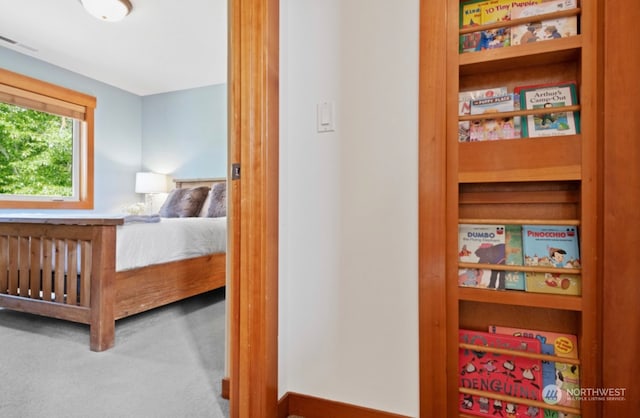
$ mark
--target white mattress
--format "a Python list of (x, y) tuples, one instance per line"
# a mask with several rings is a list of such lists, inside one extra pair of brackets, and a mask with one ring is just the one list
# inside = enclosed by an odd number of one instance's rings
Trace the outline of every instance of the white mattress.
[(190, 218), (162, 218), (160, 222), (152, 223), (129, 223), (117, 227), (116, 242), (116, 271), (122, 271), (134, 268), (201, 256), (206, 254), (221, 253), (226, 251), (226, 225), (227, 217), (216, 218), (192, 217)]

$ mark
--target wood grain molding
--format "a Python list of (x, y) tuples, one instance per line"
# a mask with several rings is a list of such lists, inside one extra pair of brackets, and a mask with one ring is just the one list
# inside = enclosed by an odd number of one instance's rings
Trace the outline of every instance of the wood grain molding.
[(297, 415), (306, 418), (409, 418), (405, 416), (344, 403), (291, 392), (287, 392), (279, 401), (278, 418), (285, 418), (289, 415)]
[(230, 398), (230, 382), (228, 377), (224, 377), (221, 381), (221, 397), (224, 399), (229, 400)]
[(277, 418), (286, 418), (290, 415), (289, 408), (290, 410), (289, 401), (289, 393), (287, 393), (279, 400), (278, 405), (278, 413)]
[(447, 164), (446, 139), (446, 98), (452, 93), (447, 91), (447, 58), (446, 43), (436, 39), (431, 33), (446, 33), (451, 23), (441, 18), (446, 15), (447, 2), (439, 0), (420, 0), (420, 62), (419, 85), (419, 114), (423, 115), (419, 119), (419, 252), (421, 256), (419, 266), (419, 325), (420, 399), (420, 413), (422, 417), (446, 417), (447, 405), (447, 381), (446, 322), (441, 319), (447, 317), (445, 267), (445, 253), (447, 209), (446, 201), (447, 193), (445, 189)]
[(637, 284), (637, 273), (640, 266), (637, 254), (640, 243), (640, 173), (637, 166), (640, 159), (640, 143), (637, 139), (637, 134), (640, 130), (639, 105), (640, 85), (637, 78), (640, 73), (640, 53), (630, 51), (626, 46), (623, 34), (615, 28), (634, 26), (640, 18), (640, 10), (632, 0), (622, 0), (617, 7), (611, 8), (607, 2), (604, 26), (605, 45), (604, 118), (605, 137), (604, 164), (604, 247), (603, 300), (603, 333), (602, 344), (603, 378), (602, 387), (607, 388), (626, 388), (626, 400), (603, 402), (602, 417), (626, 417), (637, 416), (640, 409), (640, 399), (637, 377), (640, 373), (640, 363), (636, 357), (640, 349), (640, 288)]
[(229, 263), (231, 295), (229, 303), (230, 343), (230, 418), (276, 418), (278, 411), (277, 383), (278, 345), (277, 333), (278, 319), (278, 167), (279, 103), (278, 99), (279, 53), (279, 0), (230, 0), (229, 5), (229, 164), (241, 164), (241, 178), (231, 181), (230, 194), (230, 210), (231, 216), (229, 246), (231, 254)]

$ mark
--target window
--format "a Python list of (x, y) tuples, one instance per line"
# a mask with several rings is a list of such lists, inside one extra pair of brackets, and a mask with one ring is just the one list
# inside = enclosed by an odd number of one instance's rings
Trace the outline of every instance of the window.
[(0, 208), (93, 209), (93, 112), (96, 102), (95, 98), (90, 96), (14, 73), (0, 69)]

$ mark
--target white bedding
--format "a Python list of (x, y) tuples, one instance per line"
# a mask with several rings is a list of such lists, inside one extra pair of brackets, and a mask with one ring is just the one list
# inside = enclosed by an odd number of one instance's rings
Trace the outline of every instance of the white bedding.
[(116, 271), (122, 271), (134, 268), (184, 259), (215, 253), (221, 253), (226, 251), (226, 217), (214, 218), (196, 217), (188, 218), (162, 218), (161, 222), (149, 223), (129, 223), (117, 227), (116, 240)]

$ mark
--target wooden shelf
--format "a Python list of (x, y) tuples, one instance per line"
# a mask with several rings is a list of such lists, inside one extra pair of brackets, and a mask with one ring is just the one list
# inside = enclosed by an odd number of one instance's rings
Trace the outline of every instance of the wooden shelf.
[(459, 143), (458, 162), (459, 166), (458, 181), (464, 183), (541, 181), (581, 180), (581, 135), (572, 135), (570, 136), (535, 138), (529, 138), (506, 140)]
[(560, 268), (549, 266), (510, 265), (502, 264), (488, 264), (465, 262), (459, 262), (458, 267), (462, 269), (480, 269), (502, 271), (512, 271), (536, 273), (545, 273), (566, 274), (581, 275), (581, 269), (575, 268)]
[(502, 354), (519, 357), (523, 357), (532, 359), (536, 359), (549, 362), (560, 362), (568, 364), (580, 365), (580, 358), (563, 357), (554, 355), (535, 353), (528, 351), (508, 349), (483, 345), (464, 343), (459, 343), (459, 348), (462, 349), (487, 353)]
[[(531, 115), (542, 115), (549, 112), (549, 110), (544, 108), (537, 109), (532, 109), (502, 112), (495, 112), (472, 115), (464, 115), (459, 117), (459, 121), (468, 121), (492, 119), (500, 119)], [(573, 112), (580, 111), (580, 105), (573, 105), (571, 106), (554, 107), (554, 113), (563, 112)]]
[(499, 225), (503, 224), (518, 225), (562, 225), (579, 226), (581, 221), (574, 219), (564, 219), (556, 220), (536, 219), (484, 219), (459, 218), (459, 224), (474, 224)]
[(570, 37), (523, 45), (519, 45), (476, 52), (462, 53), (459, 57), (459, 76), (491, 72), (495, 72), (531, 66), (539, 66), (579, 60), (582, 44), (582, 34)]
[(500, 400), (504, 402), (511, 402), (520, 404), (533, 406), (542, 409), (561, 411), (567, 414), (580, 415), (582, 411), (578, 408), (572, 408), (559, 405), (551, 405), (542, 401), (531, 400), (518, 397), (507, 396), (486, 391), (464, 388), (459, 388), (460, 393), (471, 395), (478, 397), (486, 397)]
[[(511, 27), (526, 24), (532, 21), (532, 17), (529, 16), (511, 20), (495, 22), (490, 24), (486, 24), (479, 26), (473, 26), (459, 29), (459, 35), (494, 29)], [(581, 11), (580, 7), (576, 8), (536, 15), (536, 20), (548, 20), (579, 15)]]
[(574, 311), (582, 311), (582, 299), (578, 296), (570, 296), (550, 294), (534, 293), (521, 291), (481, 289), (468, 287), (458, 287), (458, 296), (460, 300), (497, 304), (547, 308), (554, 309)]

